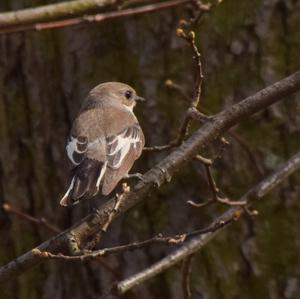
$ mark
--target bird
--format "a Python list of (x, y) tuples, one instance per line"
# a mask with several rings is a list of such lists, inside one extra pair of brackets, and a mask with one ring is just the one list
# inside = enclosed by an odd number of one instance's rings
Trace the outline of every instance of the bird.
[(71, 171), (71, 181), (68, 189), (60, 201), (60, 205), (65, 206), (71, 206), (76, 204), (83, 199), (89, 199), (100, 193), (105, 196), (110, 194), (114, 189), (122, 178), (127, 176), (135, 161), (141, 155), (145, 142), (144, 134), (134, 113), (133, 109), (138, 101), (144, 101), (144, 98), (140, 97), (132, 87), (126, 84), (118, 82), (106, 82), (98, 85), (92, 89), (84, 100), (77, 116), (73, 122), (66, 149), (67, 155), (71, 162), (73, 167)]

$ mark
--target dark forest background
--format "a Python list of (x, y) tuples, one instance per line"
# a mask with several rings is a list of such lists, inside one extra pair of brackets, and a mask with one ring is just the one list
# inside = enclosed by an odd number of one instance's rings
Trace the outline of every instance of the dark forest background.
[[(166, 87), (165, 80), (170, 79), (179, 84), (190, 95), (193, 89), (194, 81), (192, 53), (187, 44), (175, 34), (179, 19), (190, 17), (193, 11), (187, 6), (155, 13), (121, 19), (98, 24), (37, 32), (18, 33), (0, 36), (0, 204), (8, 203), (35, 217), (43, 217), (61, 229), (65, 229), (86, 215), (89, 209), (88, 202), (68, 209), (59, 206), (59, 201), (66, 188), (69, 172), (65, 146), (69, 130), (83, 98), (92, 87), (104, 81), (121, 81), (131, 85), (148, 100), (137, 108), (137, 114), (144, 131), (147, 145), (164, 144), (174, 138), (187, 105), (181, 94)], [(205, 78), (201, 107), (211, 115), (217, 112), (300, 68), (300, 2), (295, 0), (226, 0), (202, 19), (196, 29), (197, 43), (201, 51)], [(260, 212), (256, 218), (246, 217), (226, 230), (195, 256), (191, 276), (192, 299), (221, 299), (244, 298), (297, 299), (300, 295), (300, 228), (299, 173), (294, 175), (264, 201), (254, 206)], [(223, 149), (218, 142), (202, 155), (217, 158), (214, 165), (214, 174), (219, 187), (232, 199), (237, 199), (279, 164), (287, 159), (300, 148), (300, 117), (294, 101), (288, 99), (244, 121), (234, 130), (239, 140), (226, 135), (229, 145)], [(206, 226), (226, 208), (217, 204), (198, 210), (186, 204), (187, 200), (205, 201), (210, 195), (203, 165), (195, 160), (180, 171), (169, 184), (113, 223), (104, 238), (101, 247), (127, 243), (148, 238), (159, 233), (174, 234)], [(125, 278), (166, 255), (172, 248), (165, 245), (154, 245), (146, 249), (107, 257), (105, 261), (115, 272), (109, 271), (98, 261), (84, 263), (46, 262), (1, 287), (0, 298), (46, 298), (99, 298), (103, 290), (117, 278)], [(2, 209), (0, 213), (0, 263), (4, 264), (53, 235), (48, 229), (7, 213)], [(122, 297), (125, 298), (182, 298), (180, 277), (181, 269), (179, 264)], [(134, 168), (143, 173), (161, 160), (168, 152), (144, 152)], [(6, 11), (46, 4), (51, 1), (31, 0), (8, 0), (0, 2), (0, 11)], [(256, 164), (249, 157), (249, 149), (255, 157)]]

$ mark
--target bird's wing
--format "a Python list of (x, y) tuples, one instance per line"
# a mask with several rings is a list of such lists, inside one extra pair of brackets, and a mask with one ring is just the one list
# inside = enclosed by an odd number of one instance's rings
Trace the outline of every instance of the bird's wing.
[(141, 154), (142, 150), (144, 146), (144, 136), (142, 131), (138, 123), (135, 124), (124, 129), (117, 134), (110, 136), (106, 138), (107, 162), (107, 166), (105, 174), (103, 181), (102, 189), (102, 193), (105, 195), (109, 194), (115, 187), (122, 178), (127, 175), (132, 166), (134, 162)]
[(99, 115), (101, 111), (98, 111), (94, 109), (85, 112), (78, 116), (74, 122), (70, 136), (66, 148), (68, 156), (74, 167), (72, 171), (73, 175), (69, 188), (61, 201), (61, 205), (65, 206), (76, 203), (81, 199), (94, 196), (98, 191), (101, 182), (105, 172), (107, 163), (106, 158), (106, 143), (105, 136)]
[(87, 158), (101, 161), (105, 161), (105, 150), (106, 152), (105, 143), (105, 137), (104, 122), (105, 122), (102, 109), (96, 108), (87, 110), (80, 114), (78, 116), (74, 121), (69, 139), (66, 148), (68, 156), (73, 165), (76, 166), (80, 165), (86, 157)]
[(86, 154), (88, 147), (89, 141), (87, 136), (77, 136), (74, 134), (69, 136), (68, 142), (66, 148), (68, 157), (74, 166), (76, 166), (80, 164), (83, 160)]
[(144, 136), (135, 116), (127, 111), (119, 109), (111, 109), (104, 112), (103, 107), (100, 109), (95, 108), (81, 113), (74, 122), (68, 144), (66, 148), (69, 158), (74, 166), (73, 171), (73, 176), (69, 188), (61, 201), (61, 205), (65, 206), (77, 203), (81, 199), (89, 198), (97, 194), (100, 186), (102, 183), (102, 194), (106, 195), (110, 193), (131, 168), (134, 162), (141, 154), (144, 144)]

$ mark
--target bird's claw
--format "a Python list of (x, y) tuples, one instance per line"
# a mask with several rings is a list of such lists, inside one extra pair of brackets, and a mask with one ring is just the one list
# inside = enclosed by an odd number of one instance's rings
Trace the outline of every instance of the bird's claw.
[(143, 176), (141, 173), (135, 173), (133, 174), (128, 174), (123, 178), (129, 179), (134, 178), (139, 180), (144, 181)]

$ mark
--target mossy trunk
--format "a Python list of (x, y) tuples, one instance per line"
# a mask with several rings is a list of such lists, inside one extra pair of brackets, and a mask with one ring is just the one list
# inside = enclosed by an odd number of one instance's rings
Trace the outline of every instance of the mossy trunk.
[[(179, 93), (168, 90), (163, 83), (168, 78), (180, 84), (189, 95), (193, 88), (193, 65), (192, 54), (186, 43), (176, 37), (175, 32), (179, 20), (190, 14), (186, 9), (178, 8), (172, 10), (81, 27), (0, 36), (0, 204), (8, 203), (36, 217), (45, 217), (51, 223), (64, 229), (88, 213), (89, 202), (70, 209), (59, 207), (59, 200), (65, 191), (69, 173), (65, 145), (70, 126), (82, 100), (90, 88), (103, 81), (121, 81), (133, 85), (148, 101), (136, 110), (149, 145), (164, 144), (176, 136), (177, 129), (187, 105)], [(300, 19), (299, 3), (292, 1), (250, 0), (246, 1), (226, 0), (211, 13), (204, 16), (196, 31), (197, 41), (202, 53), (205, 78), (204, 91), (200, 105), (212, 114), (300, 68), (300, 41), (299, 37)], [(299, 173), (290, 179), (284, 185), (256, 207), (260, 213), (255, 219), (244, 218), (226, 231), (195, 256), (191, 277), (192, 298), (230, 299), (235, 298), (300, 298), (300, 264), (299, 247), (300, 237)], [(289, 99), (241, 123), (235, 130), (255, 155), (260, 171), (255, 167), (241, 144), (227, 135), (230, 145), (220, 152), (220, 144), (215, 144), (205, 155), (216, 158), (214, 172), (218, 185), (230, 198), (236, 199), (257, 182), (262, 174), (266, 174), (300, 148), (300, 119), (294, 101)], [(197, 210), (187, 205), (186, 200), (205, 201), (210, 195), (202, 165), (195, 162), (186, 167), (170, 184), (139, 206), (114, 223), (100, 245), (107, 246), (121, 244), (150, 237), (158, 233), (175, 234), (206, 226), (223, 208), (214, 206)], [(102, 260), (113, 270), (109, 270), (99, 261), (84, 263), (46, 262), (1, 287), (0, 298), (99, 298), (112, 282), (134, 273), (164, 256), (171, 248), (153, 245), (150, 249), (108, 257)], [(6, 212), (2, 209), (0, 213), (1, 232), (0, 263), (4, 264), (51, 236), (49, 230)], [(181, 273), (179, 265), (129, 293), (123, 298), (182, 298), (180, 278)], [(167, 153), (145, 153), (135, 167), (141, 172), (146, 171)], [(2, 11), (20, 8), (24, 1), (14, 0), (0, 3)], [(26, 7), (44, 4), (41, 0), (27, 0)]]

